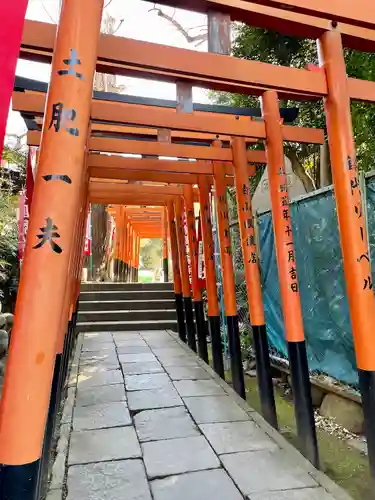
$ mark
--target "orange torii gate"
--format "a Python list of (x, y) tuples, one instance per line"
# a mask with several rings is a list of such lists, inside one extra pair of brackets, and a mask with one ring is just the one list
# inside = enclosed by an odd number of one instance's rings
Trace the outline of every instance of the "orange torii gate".
[[(375, 303), (356, 161), (350, 111), (350, 99), (375, 102), (375, 83), (347, 78), (342, 45), (374, 51), (375, 16), (371, 0), (358, 0), (353, 8), (348, 1), (334, 2), (291, 0), (206, 0), (166, 0), (159, 3), (208, 12), (209, 27), (230, 22), (230, 17), (289, 34), (318, 38), (320, 68), (314, 70), (280, 67), (228, 56), (229, 37), (216, 36), (221, 30), (209, 29), (209, 46), (212, 53), (203, 53), (99, 34), (103, 0), (65, 0), (55, 43), (56, 27), (26, 21), (20, 57), (51, 63), (53, 52), (52, 77), (47, 99), (41, 92), (24, 92), (15, 107), (42, 116), (46, 108), (43, 130), (29, 133), (41, 147), (27, 243), (0, 412), (0, 454), (2, 487), (8, 500), (30, 500), (34, 497), (43, 444), (47, 450), (56, 408), (55, 393), (65, 373), (59, 366), (72, 347), (73, 329), (66, 327), (76, 308), (87, 202), (133, 205), (167, 206), (173, 262), (176, 301), (183, 297), (185, 318), (180, 333), (192, 349), (196, 348), (182, 221), (184, 200), (188, 212), (191, 201), (185, 187), (159, 186), (155, 192), (145, 192), (131, 183), (132, 189), (114, 182), (92, 181), (87, 168), (96, 152), (178, 156), (209, 162), (210, 173), (196, 171), (203, 224), (210, 228), (208, 202), (212, 178), (214, 184), (226, 313), (229, 332), (233, 385), (244, 396), (228, 219), (224, 162), (234, 165), (234, 179), (238, 204), (246, 215), (239, 218), (249, 304), (257, 361), (263, 415), (276, 426), (273, 398), (266, 358), (260, 355), (267, 346), (256, 246), (251, 219), (251, 202), (247, 165), (255, 151), (246, 151), (245, 138), (265, 141), (266, 150), (259, 152), (268, 168), (278, 266), (299, 438), (303, 453), (318, 466), (317, 446), (312, 410), (302, 318), (285, 171), (283, 163), (283, 141), (306, 141), (306, 130), (283, 125), (278, 103), (279, 98), (324, 100), (346, 282), (364, 411), (371, 472), (375, 477), (375, 433), (372, 421), (375, 410), (375, 347), (370, 336), (375, 319)], [(144, 77), (177, 82), (178, 110), (144, 109), (136, 105), (92, 99), (92, 82), (95, 69), (102, 72)], [(145, 142), (89, 135), (90, 120), (123, 124), (124, 116), (128, 125), (218, 135), (233, 137), (229, 148), (218, 142), (211, 147)], [(261, 96), (263, 120), (219, 118), (194, 111), (186, 84)], [(204, 245), (206, 267), (213, 279), (211, 240), (209, 230)], [(211, 280), (207, 287), (210, 310), (217, 312)], [(191, 232), (189, 251), (194, 257), (194, 236)], [(74, 18), (80, 21), (80, 30), (75, 29)], [(193, 284), (194, 299), (199, 303), (199, 297)], [(202, 343), (199, 347), (201, 357), (205, 356)], [(110, 180), (122, 179), (113, 173)], [(35, 289), (35, 280), (44, 285)]]

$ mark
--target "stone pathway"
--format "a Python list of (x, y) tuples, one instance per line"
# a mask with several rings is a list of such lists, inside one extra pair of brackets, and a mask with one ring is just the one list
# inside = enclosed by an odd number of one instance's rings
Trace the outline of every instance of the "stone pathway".
[(325, 476), (314, 468), (221, 380), (173, 334), (166, 331), (144, 331), (146, 332), (87, 333), (79, 340), (70, 378), (70, 385), (64, 411), (48, 500), (244, 500), (349, 500), (348, 496)]

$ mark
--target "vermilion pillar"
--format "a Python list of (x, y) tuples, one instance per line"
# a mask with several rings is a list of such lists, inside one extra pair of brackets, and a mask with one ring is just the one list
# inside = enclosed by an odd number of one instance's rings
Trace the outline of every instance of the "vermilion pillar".
[(197, 260), (198, 256), (198, 245), (195, 226), (195, 220), (193, 196), (193, 190), (192, 185), (185, 185), (183, 189), (184, 195), (187, 229), (189, 244), (190, 263), (191, 271), (193, 298), (198, 346), (198, 355), (208, 364), (207, 335), (201, 290), (199, 285), (198, 274), (198, 264)]
[(246, 399), (243, 369), (241, 355), (240, 336), (237, 311), (234, 274), (230, 233), (228, 208), (226, 196), (226, 187), (222, 165), (218, 162), (214, 162), (214, 182), (216, 201), (217, 221), (218, 229), (223, 286), (225, 313), (227, 324), (228, 340), (230, 356), (233, 387), (242, 398)]
[(170, 240), (171, 255), (172, 259), (173, 277), (177, 322), (179, 338), (184, 342), (186, 342), (186, 331), (184, 317), (183, 297), (182, 288), (182, 284), (180, 272), (176, 226), (174, 205), (172, 201), (168, 201), (167, 208), (168, 221)]
[(301, 449), (304, 454), (315, 466), (319, 465), (316, 433), (311, 394), (306, 350), (295, 253), (286, 176), (284, 161), (283, 141), (278, 99), (276, 91), (266, 91), (263, 95), (261, 101), (267, 136), (266, 144), (273, 225), (283, 313), (291, 373), (297, 431)]
[(163, 268), (163, 272), (164, 282), (168, 282), (168, 272), (169, 274), (168, 265), (168, 228), (167, 211), (166, 207), (163, 208), (162, 217), (162, 236), (163, 240), (162, 243), (163, 249), (162, 247)]
[(216, 373), (224, 379), (223, 346), (222, 346), (220, 326), (220, 315), (217, 290), (217, 282), (214, 257), (214, 249), (211, 214), (210, 203), (210, 182), (206, 176), (199, 176), (199, 197), (200, 207), (202, 236), (204, 251), (204, 259), (208, 314), (208, 319), (211, 339), (212, 359), (213, 367)]
[(256, 246), (251, 200), (251, 190), (248, 173), (247, 149), (244, 138), (237, 137), (232, 139), (232, 146), (238, 215), (247, 293), (250, 320), (251, 324), (255, 351), (258, 386), (263, 416), (273, 427), (277, 427), (277, 419), (272, 380), (266, 328), (265, 324), (261, 285), (258, 257), (258, 252)]
[(59, 331), (66, 283), (82, 184), (86, 140), (89, 126), (93, 80), (97, 55), (97, 45), (100, 28), (103, 0), (64, 0), (53, 59), (51, 82), (47, 99), (38, 168), (33, 197), (33, 208), (30, 219), (22, 275), (19, 286), (14, 325), (6, 370), (0, 410), (0, 452), (2, 493), (7, 500), (32, 500), (35, 492), (36, 478), (42, 447), (56, 351), (56, 344)]
[(365, 422), (365, 432), (367, 440), (371, 474), (375, 479), (375, 429), (374, 425), (375, 411), (375, 344), (373, 336), (375, 321), (375, 303), (366, 227), (363, 215), (363, 206), (359, 181), (352, 127), (348, 86), (341, 36), (339, 32), (327, 31), (318, 42), (320, 64), (325, 68), (329, 96), (324, 101), (334, 188), (347, 292), (356, 356)]
[(187, 342), (190, 348), (196, 353), (196, 336), (190, 288), (189, 277), (189, 272), (186, 251), (184, 228), (182, 197), (176, 197), (174, 202), (175, 212), (176, 232), (177, 236), (179, 259), (181, 277), (183, 297), (185, 320), (187, 335)]

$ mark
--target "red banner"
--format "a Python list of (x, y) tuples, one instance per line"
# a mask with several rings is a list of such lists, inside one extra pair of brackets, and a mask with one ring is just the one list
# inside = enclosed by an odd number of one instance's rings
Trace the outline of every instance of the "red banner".
[(86, 229), (85, 245), (84, 250), (84, 254), (88, 256), (92, 255), (91, 254), (91, 206), (90, 204), (89, 208), (87, 220)]
[(38, 148), (33, 146), (29, 146), (27, 162), (26, 169), (26, 195), (28, 204), (29, 212), (30, 214), (31, 209), (33, 193), (35, 176), (36, 170), (36, 156)]
[(200, 289), (204, 289), (206, 287), (205, 278), (204, 255), (204, 249), (203, 245), (201, 225), (201, 220), (199, 216), (196, 220), (197, 224), (197, 230), (196, 230), (198, 246), (197, 266), (198, 268), (198, 282)]
[(18, 58), (28, 0), (19, 0), (12, 2), (0, 0), (0, 17), (1, 21), (0, 38), (0, 66), (1, 70), (0, 75), (0, 157), (2, 156), (4, 140), (11, 98), (13, 90), (17, 60)]

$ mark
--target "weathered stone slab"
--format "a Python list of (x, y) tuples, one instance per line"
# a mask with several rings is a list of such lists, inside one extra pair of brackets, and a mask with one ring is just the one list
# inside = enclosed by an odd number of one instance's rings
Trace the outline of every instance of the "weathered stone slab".
[(145, 362), (157, 362), (157, 359), (154, 354), (153, 355), (151, 351), (147, 353), (133, 353), (119, 354), (119, 359), (121, 363)]
[(195, 424), (184, 407), (176, 407), (165, 409), (149, 410), (143, 411), (135, 415), (134, 420), (138, 437), (142, 441), (152, 441), (193, 436), (199, 435), (199, 432)]
[(184, 380), (173, 382), (180, 396), (185, 397), (199, 396), (216, 395), (225, 395), (225, 393), (221, 387), (213, 380)]
[(123, 363), (122, 368), (124, 375), (129, 374), (139, 374), (154, 373), (163, 372), (163, 369), (159, 362), (149, 362), (127, 363)]
[(82, 351), (94, 351), (107, 350), (111, 350), (114, 348), (114, 344), (112, 340), (112, 342), (99, 342), (95, 340), (90, 339), (83, 342)]
[(259, 427), (254, 422), (248, 421), (230, 422), (206, 424), (201, 424), (199, 427), (217, 454), (241, 452), (243, 451), (274, 450), (278, 449), (277, 444)]
[(120, 370), (106, 370), (99, 372), (88, 375), (79, 375), (78, 380), (78, 388), (81, 389), (89, 388), (97, 386), (119, 384), (123, 383), (123, 379), (122, 374)]
[(171, 381), (166, 373), (155, 373), (153, 374), (127, 375), (125, 375), (125, 382), (126, 390), (128, 391), (143, 390), (154, 389), (171, 385)]
[(153, 494), (155, 500), (242, 500), (243, 498), (226, 472), (221, 469), (214, 469), (183, 474), (176, 476), (172, 476), (159, 480), (155, 480), (151, 482), (151, 486)]
[(140, 500), (151, 500), (151, 495), (149, 489), (143, 464), (141, 460), (125, 460), (119, 461), (82, 465), (78, 465), (70, 467), (68, 473), (68, 493), (67, 500)]
[(152, 478), (162, 476), (219, 467), (220, 465), (219, 461), (203, 436), (193, 437), (173, 439), (143, 443), (142, 446), (144, 454), (144, 460), (148, 477)]
[(162, 363), (165, 368), (170, 367), (188, 367), (186, 366), (199, 367), (198, 363), (196, 359), (187, 355), (183, 355), (177, 356), (172, 356), (160, 357), (159, 359)]
[(96, 462), (116, 460), (141, 457), (141, 451), (134, 428), (130, 426), (128, 427), (119, 427), (87, 431), (72, 431), (68, 461), (69, 465)]
[(314, 487), (318, 485), (309, 474), (295, 463), (290, 461), (292, 460), (284, 450), (268, 451), (245, 452), (230, 454), (225, 454), (220, 457), (224, 466), (242, 493), (251, 497), (251, 493), (294, 489), (310, 487)]
[[(159, 358), (164, 358), (176, 356), (181, 356), (185, 352), (181, 349), (182, 348), (178, 346), (177, 347), (175, 343), (173, 347), (158, 348), (154, 348), (153, 351), (155, 355)], [(186, 355), (188, 355), (187, 352)]]
[(62, 500), (63, 494), (63, 493), (62, 489), (53, 489), (48, 492), (46, 500)]
[(109, 332), (87, 332), (85, 333), (84, 334), (84, 345), (88, 340), (95, 341), (100, 343), (105, 342), (103, 343), (108, 343), (113, 342), (113, 338), (111, 333)]
[(69, 387), (67, 391), (67, 396), (64, 405), (61, 421), (62, 425), (64, 423), (71, 424), (73, 411), (75, 397), (75, 393), (76, 391), (75, 387)]
[(81, 353), (80, 358), (80, 364), (81, 364), (87, 361), (95, 361), (100, 362), (109, 361), (113, 362), (118, 360), (114, 344), (112, 348), (103, 350), (95, 351), (85, 351)]
[(248, 497), (249, 500), (334, 500), (334, 497), (328, 493), (322, 488), (305, 488), (303, 489), (282, 491), (268, 492), (259, 493), (253, 494)]
[(147, 353), (152, 353), (152, 352), (148, 346), (144, 345), (137, 346), (124, 344), (125, 343), (121, 343), (121, 345), (117, 347), (117, 350), (118, 354), (126, 354)]
[(184, 401), (194, 419), (198, 423), (230, 422), (233, 421), (242, 421), (249, 420), (249, 417), (245, 411), (241, 408), (228, 396), (204, 396), (202, 397), (192, 397), (184, 398)]
[(118, 384), (114, 385), (101, 386), (93, 388), (85, 389), (78, 389), (76, 397), (76, 406), (85, 406), (94, 405), (100, 403), (104, 403), (126, 401), (124, 385)]
[(139, 338), (140, 339), (119, 340), (115, 340), (115, 345), (116, 343), (117, 348), (122, 347), (135, 346), (139, 346), (148, 347), (146, 343), (143, 339)]
[(202, 368), (198, 366), (172, 366), (166, 367), (166, 371), (167, 371), (172, 380), (201, 380), (210, 379), (210, 375)]
[(88, 364), (80, 367), (79, 371), (79, 375), (87, 376), (88, 377), (95, 373), (97, 373), (110, 370), (115, 370), (120, 368), (120, 366), (118, 362), (116, 364), (112, 363), (108, 364), (109, 365), (98, 363), (99, 362), (96, 363)]
[(128, 392), (128, 405), (131, 410), (139, 410), (171, 407), (183, 405), (183, 402), (172, 384), (155, 389), (140, 391)]
[(131, 425), (132, 421), (127, 406), (125, 402), (113, 402), (109, 403), (103, 403), (87, 406), (77, 406), (74, 411), (73, 420), (73, 429), (77, 431), (81, 430), (85, 430), (105, 428), (121, 426)]

